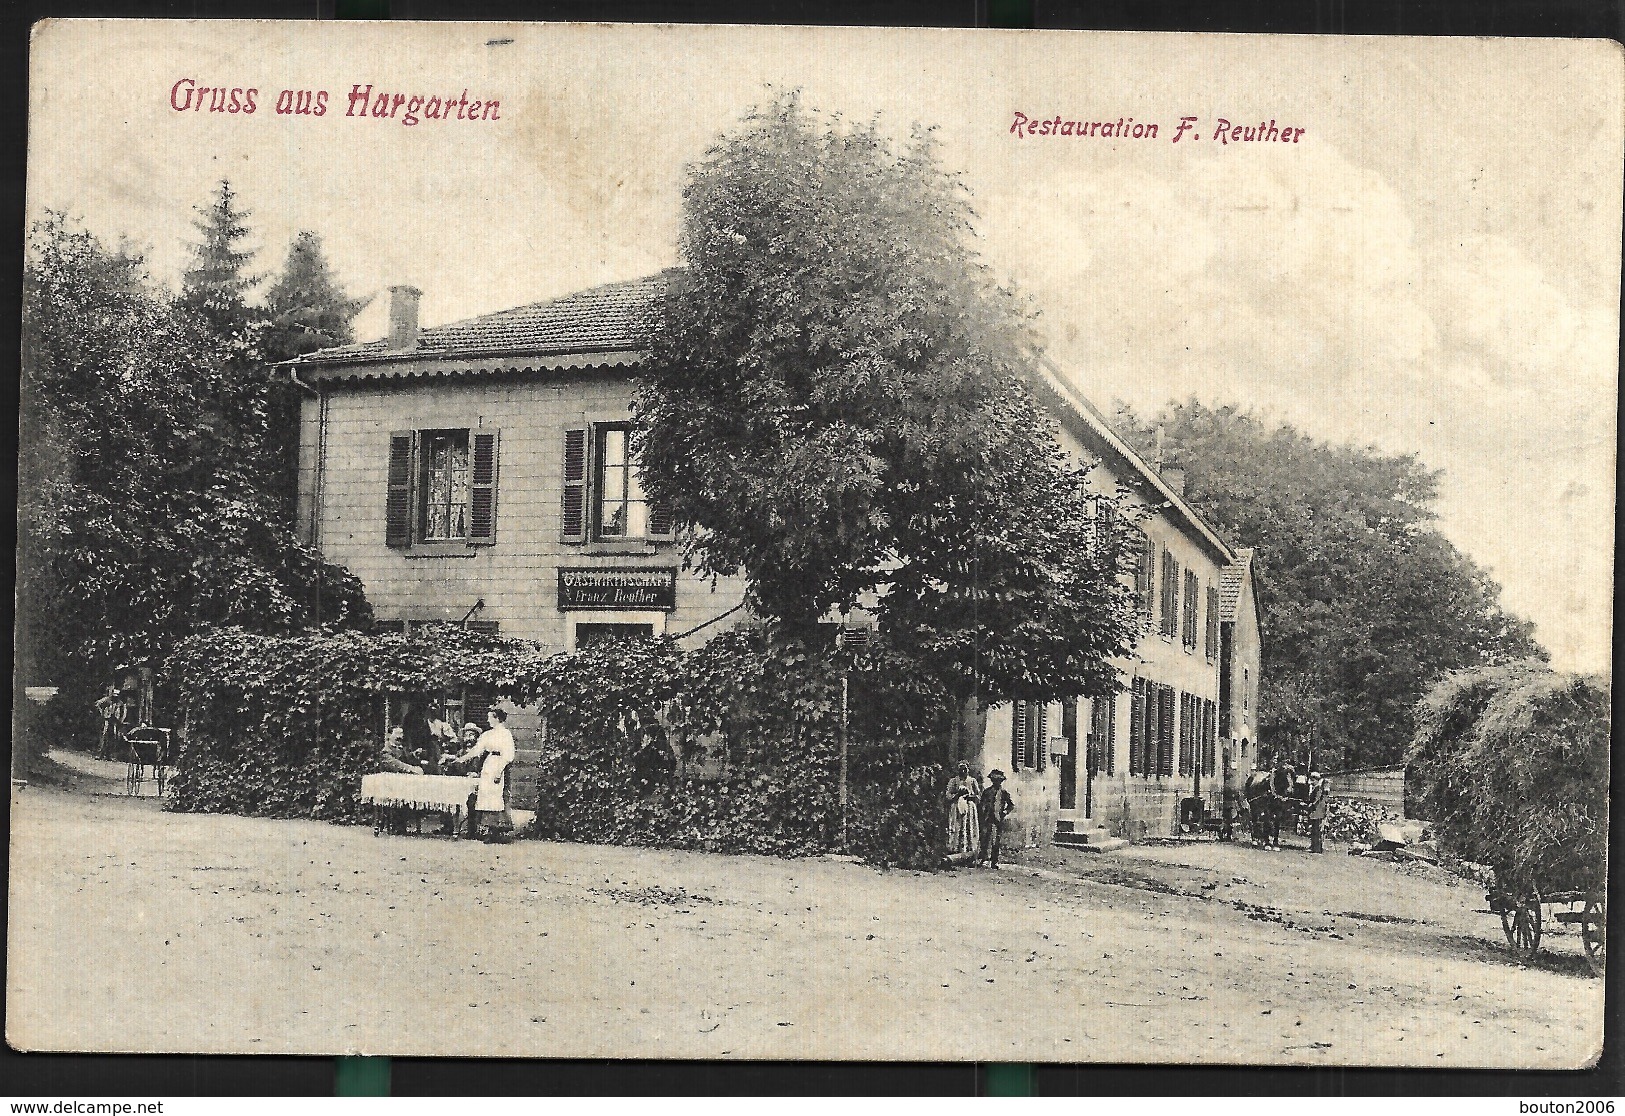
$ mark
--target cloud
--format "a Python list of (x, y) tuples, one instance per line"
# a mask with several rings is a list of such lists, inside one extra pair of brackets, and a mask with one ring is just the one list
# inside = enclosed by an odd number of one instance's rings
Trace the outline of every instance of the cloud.
[[(1355, 164), (1328, 143), (1309, 143), (1287, 154), (1207, 150), (1169, 167), (1106, 163), (1087, 176), (1070, 169), (1025, 181), (1020, 195), (985, 198), (988, 252), (995, 265), (1016, 274), (1042, 311), (1041, 325), (1057, 357), (1097, 399), (1123, 398), (1146, 410), (1189, 395), (1211, 402), (1269, 402), (1271, 411), (1320, 438), (1374, 443), (1391, 452), (1419, 451), (1431, 465), (1449, 464), (1440, 506), (1447, 534), (1503, 581), (1507, 605), (1534, 618), (1562, 662), (1596, 667), (1609, 661), (1617, 334), (1611, 306), (1578, 306), (1505, 236), (1441, 236), (1438, 214), (1422, 211), (1378, 174)], [(1557, 570), (1571, 587), (1580, 579), (1585, 589), (1554, 594), (1550, 581)]]

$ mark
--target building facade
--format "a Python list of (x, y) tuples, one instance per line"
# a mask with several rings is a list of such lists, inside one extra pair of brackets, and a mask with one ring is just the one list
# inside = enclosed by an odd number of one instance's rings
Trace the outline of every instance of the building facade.
[[(300, 418), (299, 526), (306, 540), (361, 579), (377, 614), (384, 623), (468, 622), (561, 651), (626, 635), (672, 635), (697, 642), (742, 616), (743, 581), (685, 574), (665, 510), (643, 496), (630, 450), (632, 375), (643, 360), (666, 280), (655, 276), (429, 329), (418, 328), (418, 291), (393, 287), (389, 335), (379, 341), (324, 350), (289, 363), (290, 376), (305, 389)], [(1101, 463), (1091, 476), (1103, 494), (1121, 489), (1143, 509), (1144, 554), (1137, 582), (1151, 623), (1133, 658), (1118, 664), (1126, 687), (1114, 700), (994, 707), (959, 751), (984, 772), (998, 766), (1011, 774), (1022, 840), (1041, 844), (1056, 834), (1173, 832), (1180, 798), (1202, 793), (1215, 802), (1232, 751), (1231, 778), (1238, 779), (1258, 676), (1258, 633), (1248, 563), (1205, 526), (1168, 481), (1130, 449), (1053, 368), (1038, 389), (1072, 454)], [(521, 740), (539, 727), (518, 710), (510, 723)]]

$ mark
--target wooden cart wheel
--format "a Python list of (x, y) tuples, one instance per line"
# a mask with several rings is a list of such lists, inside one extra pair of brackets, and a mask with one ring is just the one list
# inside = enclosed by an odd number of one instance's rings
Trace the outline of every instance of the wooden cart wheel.
[(1542, 927), (1542, 910), (1540, 896), (1537, 892), (1514, 899), (1510, 897), (1504, 902), (1500, 917), (1509, 948), (1515, 957), (1526, 962), (1531, 960), (1538, 954)]
[(1593, 895), (1587, 898), (1581, 925), (1581, 933), (1588, 964), (1595, 975), (1602, 975), (1605, 968), (1606, 922), (1606, 898)]

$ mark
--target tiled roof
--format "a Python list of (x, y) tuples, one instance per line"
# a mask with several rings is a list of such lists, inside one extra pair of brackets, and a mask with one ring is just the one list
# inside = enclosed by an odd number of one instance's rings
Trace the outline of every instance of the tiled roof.
[(318, 364), (503, 354), (552, 355), (569, 353), (610, 352), (640, 349), (648, 345), (653, 317), (662, 305), (667, 282), (666, 272), (649, 277), (599, 286), (559, 298), (421, 330), (416, 349), (392, 351), (385, 340), (325, 349), (304, 357), (300, 363)]
[(1249, 574), (1254, 552), (1253, 548), (1239, 548), (1235, 550), (1236, 558), (1235, 562), (1223, 568), (1220, 579), (1220, 605), (1221, 621), (1232, 622), (1236, 621), (1243, 586)]

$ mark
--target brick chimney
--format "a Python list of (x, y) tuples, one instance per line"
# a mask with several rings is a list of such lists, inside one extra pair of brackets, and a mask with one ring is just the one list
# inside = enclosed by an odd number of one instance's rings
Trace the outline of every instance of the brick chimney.
[(391, 350), (411, 349), (417, 347), (419, 330), (418, 324), (419, 304), (422, 293), (419, 289), (408, 285), (390, 286), (389, 328), (387, 342)]

